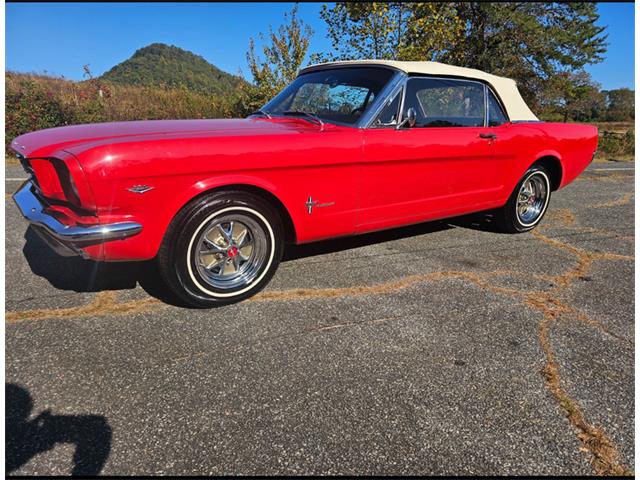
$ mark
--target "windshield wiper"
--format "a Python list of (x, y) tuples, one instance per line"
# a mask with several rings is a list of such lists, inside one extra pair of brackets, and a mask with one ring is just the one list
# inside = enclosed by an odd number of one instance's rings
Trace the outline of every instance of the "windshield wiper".
[(315, 123), (321, 127), (321, 131), (324, 127), (325, 123), (317, 116), (311, 113), (303, 111), (292, 111), (291, 110), (282, 112), (285, 115), (302, 115), (306, 117), (312, 121), (312, 123)]
[(257, 110), (249, 115), (249, 116), (254, 115), (262, 115), (270, 119), (272, 118), (272, 115), (265, 111), (261, 109), (259, 109)]

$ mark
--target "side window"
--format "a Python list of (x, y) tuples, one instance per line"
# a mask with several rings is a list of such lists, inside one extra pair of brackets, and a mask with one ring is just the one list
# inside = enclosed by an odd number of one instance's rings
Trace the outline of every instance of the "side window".
[(485, 89), (483, 84), (476, 82), (462, 80), (426, 78), (414, 77), (407, 82), (407, 91), (405, 100), (404, 111), (413, 106), (417, 114), (416, 127), (480, 127), (484, 126)]
[(379, 128), (392, 126), (396, 126), (398, 122), (398, 116), (400, 103), (402, 95), (402, 90), (396, 94), (396, 95), (383, 109), (371, 126), (374, 128)]
[(492, 92), (488, 90), (489, 97), (488, 100), (488, 126), (492, 127), (495, 126), (499, 126), (507, 122), (508, 120), (499, 103)]

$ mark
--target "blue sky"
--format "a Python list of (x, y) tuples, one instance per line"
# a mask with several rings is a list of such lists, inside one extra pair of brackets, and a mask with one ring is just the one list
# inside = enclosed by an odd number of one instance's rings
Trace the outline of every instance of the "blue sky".
[[(46, 72), (72, 79), (82, 79), (83, 64), (89, 64), (94, 75), (98, 75), (131, 56), (139, 48), (154, 42), (172, 44), (200, 55), (218, 67), (231, 73), (249, 75), (245, 57), (250, 36), (257, 38), (259, 32), (267, 32), (269, 23), (276, 27), (282, 22), (283, 13), (292, 9), (290, 3), (88, 3), (28, 4), (6, 4), (6, 68), (10, 70), (32, 72)], [(586, 68), (605, 89), (625, 87), (634, 88), (634, 3), (604, 3), (597, 6), (601, 16), (599, 24), (608, 26), (610, 46), (604, 62)], [(319, 15), (322, 3), (300, 3), (299, 16), (315, 30), (310, 49), (311, 53), (330, 49), (330, 42), (326, 37), (326, 28)]]

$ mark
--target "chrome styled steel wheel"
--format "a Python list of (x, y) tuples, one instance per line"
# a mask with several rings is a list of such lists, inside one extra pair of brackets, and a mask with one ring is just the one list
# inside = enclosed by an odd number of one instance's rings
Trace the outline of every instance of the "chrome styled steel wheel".
[(234, 213), (218, 218), (214, 218), (201, 232), (194, 245), (193, 253), (195, 265), (200, 276), (211, 286), (220, 290), (227, 290), (250, 284), (255, 278), (267, 260), (268, 253), (267, 240), (264, 231), (256, 221), (249, 216), (238, 213)]
[(549, 204), (552, 187), (549, 173), (543, 165), (536, 163), (529, 168), (515, 186), (505, 205), (495, 211), (495, 225), (501, 231), (509, 233), (523, 233), (531, 230), (541, 221)]
[(181, 209), (171, 223), (161, 246), (157, 259), (163, 279), (180, 302), (200, 308), (213, 307), (237, 302), (257, 293), (266, 285), (275, 272), (284, 252), (285, 233), (282, 220), (276, 207), (263, 197), (249, 192), (221, 189), (198, 197)]
[(518, 193), (517, 200), (517, 213), (520, 223), (524, 226), (529, 226), (534, 224), (543, 212), (547, 204), (549, 192), (549, 184), (548, 180), (544, 174), (540, 172), (534, 172), (523, 182)]

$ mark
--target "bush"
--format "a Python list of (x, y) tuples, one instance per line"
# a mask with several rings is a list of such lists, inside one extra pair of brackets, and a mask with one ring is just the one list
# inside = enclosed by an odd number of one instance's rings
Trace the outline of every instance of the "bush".
[(143, 86), (117, 85), (95, 79), (82, 82), (76, 82), (39, 75), (23, 74), (9, 72), (5, 74), (6, 93), (5, 130), (5, 147), (16, 137), (25, 133), (41, 129), (74, 124), (132, 120), (205, 118), (226, 118), (239, 116), (244, 112), (240, 99), (243, 95), (239, 88), (234, 95), (222, 97), (195, 92), (187, 89), (163, 86)]
[(41, 83), (34, 82), (27, 78), (6, 76), (5, 116), (5, 132), (7, 144), (18, 135), (29, 131), (65, 125), (73, 121), (71, 113), (66, 109), (56, 91)]
[(601, 155), (609, 158), (616, 157), (633, 156), (635, 153), (635, 140), (634, 129), (630, 128), (623, 134), (606, 131), (602, 132), (602, 135), (599, 140), (598, 150)]

